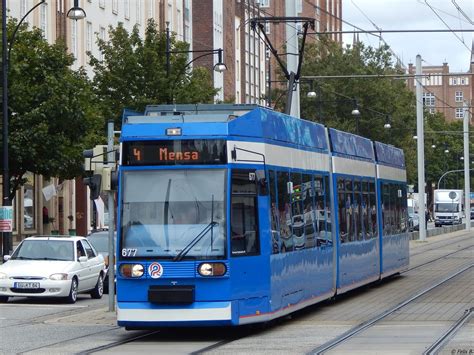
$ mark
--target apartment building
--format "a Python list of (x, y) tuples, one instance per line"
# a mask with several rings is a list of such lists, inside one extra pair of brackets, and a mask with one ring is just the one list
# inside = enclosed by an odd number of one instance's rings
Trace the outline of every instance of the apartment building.
[[(423, 87), (423, 101), (426, 111), (430, 113), (438, 112), (443, 113), (448, 121), (462, 120), (464, 116), (464, 111), (463, 106), (465, 102), (471, 108), (474, 104), (474, 86), (473, 82), (474, 76), (474, 41), (471, 53), (470, 64), (468, 72), (451, 72), (448, 63), (444, 63), (440, 66), (422, 66), (422, 72), (425, 76), (421, 80)], [(415, 80), (411, 77), (408, 81), (408, 87), (415, 93)], [(415, 74), (416, 70), (415, 66), (410, 63), (408, 69), (408, 74)], [(473, 122), (472, 114), (470, 118), (472, 124)]]
[[(267, 46), (260, 36), (250, 27), (250, 19), (258, 17), (285, 17), (285, 0), (193, 0), (194, 17), (193, 22), (194, 31), (193, 38), (193, 49), (208, 50), (222, 48), (227, 69), (224, 73), (213, 72), (214, 87), (220, 88), (217, 99), (240, 103), (254, 103), (265, 104), (269, 78), (274, 77), (277, 66), (275, 59), (270, 57)], [(342, 0), (295, 0), (297, 16), (315, 18), (315, 31), (341, 31)], [(265, 30), (273, 46), (281, 53), (285, 52), (286, 32), (284, 24), (266, 23)], [(217, 56), (196, 60), (195, 65), (205, 66), (211, 70), (217, 61)], [(329, 34), (335, 41), (342, 42), (342, 34)], [(317, 35), (311, 35), (309, 40), (317, 40)], [(204, 18), (212, 19), (212, 21), (203, 21)], [(270, 67), (272, 72), (267, 72)], [(298, 27), (302, 24), (294, 24)]]
[[(153, 18), (159, 25), (160, 29), (164, 29), (167, 23), (178, 38), (192, 44), (192, 13), (191, 0), (80, 0), (79, 5), (86, 13), (86, 18), (75, 22), (67, 18), (67, 12), (73, 6), (74, 0), (50, 0), (32, 11), (24, 20), (30, 25), (40, 28), (50, 44), (59, 39), (65, 40), (69, 50), (76, 58), (73, 69), (83, 66), (92, 75), (86, 52), (90, 51), (94, 56), (100, 58), (101, 54), (96, 43), (97, 37), (107, 40), (109, 26), (116, 27), (120, 21), (129, 32), (136, 24), (139, 28), (140, 34), (144, 35), (145, 26), (148, 19)], [(29, 173), (25, 177), (27, 182), (17, 193), (12, 203), (14, 210), (14, 228), (13, 235), (17, 240), (28, 235), (55, 232), (63, 234), (74, 233), (84, 235), (91, 229), (92, 221), (97, 222), (97, 216), (103, 221), (106, 210), (102, 214), (93, 213), (94, 208), (87, 197), (87, 190), (81, 180), (59, 181), (55, 179), (47, 180), (40, 176)], [(23, 18), (40, 0), (7, 0), (7, 16), (19, 19)], [(101, 210), (101, 206), (96, 206), (95, 210)]]

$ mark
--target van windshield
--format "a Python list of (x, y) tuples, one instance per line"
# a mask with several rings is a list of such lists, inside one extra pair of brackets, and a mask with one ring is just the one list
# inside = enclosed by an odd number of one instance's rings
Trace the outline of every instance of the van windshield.
[(449, 213), (459, 212), (459, 206), (458, 204), (450, 203), (437, 203), (435, 206), (435, 212), (451, 212)]

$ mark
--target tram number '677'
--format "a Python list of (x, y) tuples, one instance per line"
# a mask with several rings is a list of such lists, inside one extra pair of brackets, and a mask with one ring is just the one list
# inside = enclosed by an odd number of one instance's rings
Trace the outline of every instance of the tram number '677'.
[(122, 256), (125, 257), (134, 257), (136, 255), (137, 251), (137, 249), (133, 248), (123, 248), (122, 251)]

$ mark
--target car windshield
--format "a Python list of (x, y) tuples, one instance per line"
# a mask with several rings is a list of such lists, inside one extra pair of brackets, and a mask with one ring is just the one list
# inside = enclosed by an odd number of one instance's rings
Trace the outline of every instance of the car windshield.
[[(196, 169), (189, 170), (127, 171), (123, 173), (123, 200), (121, 222), (121, 229), (122, 235), (121, 256), (147, 257), (156, 256), (174, 258), (184, 249), (192, 246), (190, 250), (180, 255), (189, 258), (216, 258), (225, 256), (225, 214), (224, 207), (225, 185), (225, 171), (221, 169), (204, 170)], [(196, 244), (191, 242), (199, 235)]]
[(435, 209), (436, 212), (450, 212), (454, 213), (455, 212), (459, 212), (459, 205), (454, 203), (437, 203)]
[(11, 260), (45, 260), (68, 261), (74, 261), (74, 255), (73, 240), (39, 240), (29, 239), (23, 241), (18, 247), (12, 255)]

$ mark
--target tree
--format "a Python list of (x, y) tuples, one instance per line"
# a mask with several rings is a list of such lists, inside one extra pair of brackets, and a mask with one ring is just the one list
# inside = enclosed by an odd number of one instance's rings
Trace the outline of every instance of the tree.
[[(73, 55), (67, 54), (65, 45), (60, 42), (51, 45), (43, 38), (41, 30), (35, 28), (29, 31), (26, 24), (20, 26), (10, 53), (9, 80), (9, 161), (11, 184), (10, 198), (14, 197), (16, 189), (24, 183), (23, 175), (28, 171), (46, 177), (57, 177), (61, 179), (69, 179), (82, 175), (82, 151), (96, 140), (97, 134), (103, 125), (102, 120), (98, 118), (92, 87), (84, 71), (75, 71), (70, 68), (74, 61)], [(7, 29), (10, 38), (17, 23), (15, 19), (9, 19)]]
[[(170, 75), (167, 77), (166, 58), (166, 32), (157, 30), (157, 25), (153, 20), (149, 20), (145, 32), (145, 39), (140, 38), (139, 30), (136, 25), (130, 34), (121, 24), (115, 28), (109, 28), (109, 41), (98, 39), (98, 45), (103, 55), (103, 60), (91, 56), (90, 63), (94, 72), (94, 89), (101, 101), (101, 107), (104, 117), (114, 119), (118, 124), (124, 107), (142, 112), (147, 104), (164, 104), (172, 97), (176, 103), (211, 103), (217, 91), (214, 87), (209, 73), (205, 68), (195, 68), (191, 70), (188, 64), (189, 60), (187, 53), (171, 53), (170, 60)], [(178, 41), (172, 34), (170, 52), (186, 52), (190, 48), (186, 42)]]

